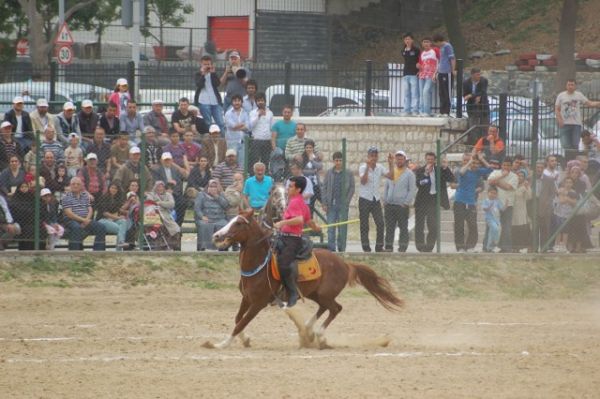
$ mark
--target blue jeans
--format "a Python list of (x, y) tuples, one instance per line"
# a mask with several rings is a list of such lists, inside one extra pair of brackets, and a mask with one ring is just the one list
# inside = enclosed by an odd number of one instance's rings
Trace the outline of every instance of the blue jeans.
[(420, 102), (419, 111), (421, 114), (425, 114), (430, 115), (431, 113), (432, 96), (433, 82), (431, 79), (419, 79)]
[(577, 154), (578, 149), (582, 130), (582, 125), (563, 125), (563, 127), (559, 128), (561, 142), (562, 146), (565, 150), (566, 159), (570, 160), (574, 159)]
[(484, 242), (484, 250), (490, 251), (497, 246), (499, 241), (500, 235), (500, 224), (497, 219), (491, 218), (486, 217), (487, 232), (487, 236)]
[[(329, 251), (336, 251), (336, 230), (338, 230), (337, 239), (337, 252), (344, 252), (346, 247), (347, 235), (347, 225), (343, 225), (336, 227), (329, 227), (327, 233), (328, 238), (327, 242)], [(330, 224), (344, 221), (348, 214), (348, 208), (343, 209), (339, 206), (328, 207), (326, 216), (327, 224)]]
[(407, 75), (402, 78), (402, 83), (404, 86), (404, 95), (403, 100), (404, 112), (409, 113), (417, 113), (419, 110), (419, 97), (420, 99), (419, 90), (419, 80), (416, 75)]
[(115, 220), (105, 219), (101, 219), (97, 221), (104, 226), (107, 233), (116, 234), (117, 236), (117, 246), (125, 242), (126, 234), (129, 227), (128, 219), (119, 219)]
[(69, 232), (68, 235), (69, 240), (68, 247), (69, 250), (83, 250), (83, 240), (89, 235), (94, 235), (95, 237), (93, 248), (94, 251), (105, 251), (105, 239), (106, 229), (102, 224), (96, 221), (91, 221), (86, 227), (82, 227), (78, 221), (70, 220), (64, 225)]
[(219, 125), (221, 132), (221, 137), (224, 137), (225, 133), (225, 127), (223, 113), (223, 107), (220, 105), (199, 104), (199, 108), (202, 116), (208, 125), (213, 123)]

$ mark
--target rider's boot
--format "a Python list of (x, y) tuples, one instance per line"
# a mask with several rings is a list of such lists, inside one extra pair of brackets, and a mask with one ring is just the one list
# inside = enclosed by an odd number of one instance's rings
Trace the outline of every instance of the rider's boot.
[(284, 274), (282, 274), (282, 278), (283, 282), (287, 289), (288, 295), (287, 307), (292, 307), (297, 303), (298, 297), (297, 285), (296, 284), (298, 273), (297, 266), (297, 262), (293, 262), (290, 266), (290, 269)]

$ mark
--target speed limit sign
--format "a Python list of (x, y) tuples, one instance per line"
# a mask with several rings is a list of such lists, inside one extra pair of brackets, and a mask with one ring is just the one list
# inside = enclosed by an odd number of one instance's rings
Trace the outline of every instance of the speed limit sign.
[(65, 65), (67, 65), (71, 63), (73, 59), (73, 52), (72, 47), (67, 45), (64, 45), (59, 47), (57, 54), (57, 58), (59, 63)]

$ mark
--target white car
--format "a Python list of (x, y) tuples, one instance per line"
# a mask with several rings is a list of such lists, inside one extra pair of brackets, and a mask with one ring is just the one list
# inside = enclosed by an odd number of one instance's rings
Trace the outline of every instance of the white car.
[[(290, 85), (290, 102), (294, 107), (294, 117), (311, 116), (317, 116), (330, 109), (347, 105), (364, 106), (362, 99), (363, 96), (360, 91), (343, 88), (335, 87), (311, 85)], [(281, 114), (283, 107), (287, 103), (285, 93), (285, 86), (282, 84), (268, 87), (265, 92), (267, 104), (276, 117)]]

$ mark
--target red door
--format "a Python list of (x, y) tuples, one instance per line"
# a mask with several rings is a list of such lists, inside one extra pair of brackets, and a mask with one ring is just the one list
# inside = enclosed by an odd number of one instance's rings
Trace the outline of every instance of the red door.
[(218, 49), (222, 50), (231, 49), (237, 49), (240, 53), (242, 59), (248, 58), (249, 52), (249, 19), (248, 15), (243, 17), (209, 17), (210, 37)]

